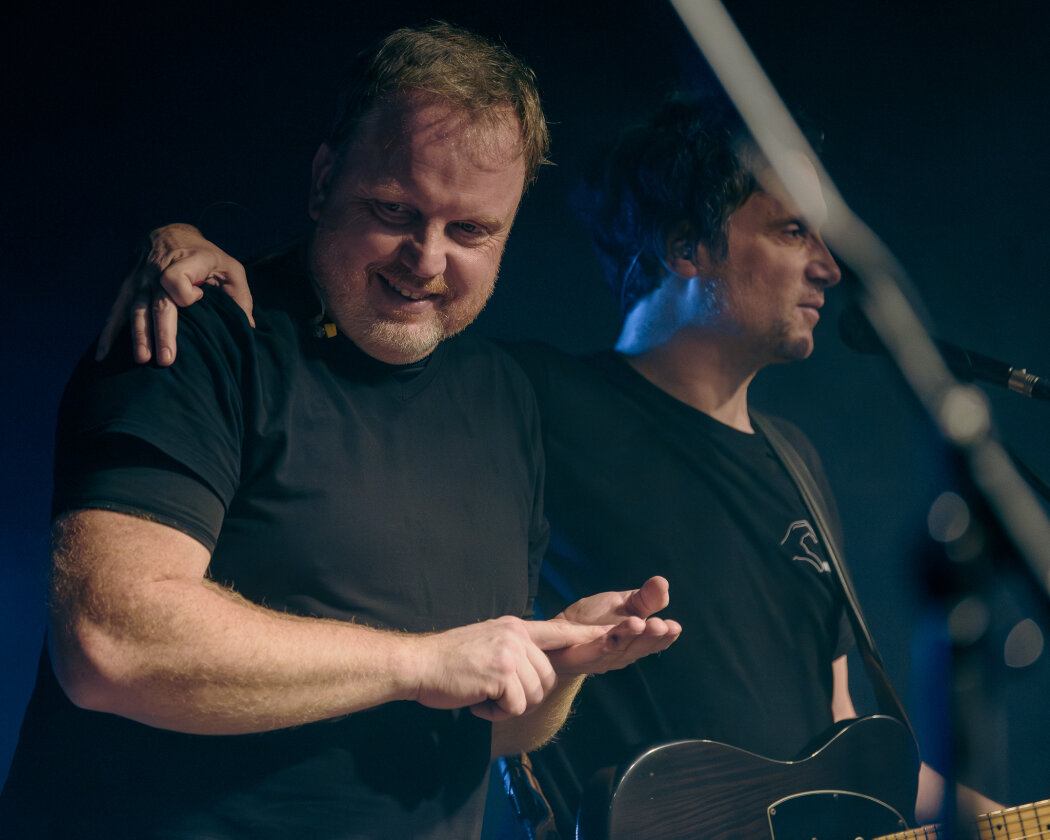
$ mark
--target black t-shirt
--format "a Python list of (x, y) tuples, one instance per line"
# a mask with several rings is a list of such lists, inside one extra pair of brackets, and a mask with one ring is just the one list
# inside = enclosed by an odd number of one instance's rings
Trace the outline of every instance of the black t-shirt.
[[(551, 523), (551, 546), (544, 563), (538, 609), (547, 614), (584, 592), (634, 587), (653, 573), (669, 579), (671, 604), (666, 613), (683, 624), (683, 634), (670, 649), (624, 670), (589, 679), (582, 689), (571, 721), (552, 746), (539, 753), (538, 764), (571, 815), (578, 789), (596, 769), (625, 760), (640, 746), (677, 738), (710, 738), (779, 759), (790, 758), (831, 723), (832, 661), (853, 643), (840, 596), (799, 493), (762, 435), (741, 433), (682, 403), (647, 381), (614, 352), (580, 360), (539, 345), (509, 346), (532, 380), (540, 407), (547, 464), (546, 510)], [(797, 427), (776, 421), (820, 480), (826, 498), (832, 498), (815, 452)]]
[[(296, 250), (248, 270), (257, 302), (255, 330), (225, 295), (214, 293), (181, 314), (177, 363), (169, 369), (135, 366), (129, 358), (81, 362), (63, 400), (57, 442), (55, 512), (96, 507), (144, 516), (180, 529), (213, 550), (210, 577), (273, 609), (408, 631), (437, 631), (505, 614), (528, 615), (547, 534), (542, 512), (543, 468), (536, 409), (530, 385), (514, 362), (483, 340), (460, 336), (441, 344), (424, 364), (407, 370), (375, 362), (343, 337), (316, 338), (308, 315), (317, 310)], [(193, 736), (146, 727), (118, 717), (76, 710), (58, 689), (45, 657), (1, 810), (20, 812), (24, 837), (288, 838), (467, 837), (478, 834), (490, 748), (490, 726), (465, 710), (446, 712), (395, 702), (342, 719), (247, 736)]]

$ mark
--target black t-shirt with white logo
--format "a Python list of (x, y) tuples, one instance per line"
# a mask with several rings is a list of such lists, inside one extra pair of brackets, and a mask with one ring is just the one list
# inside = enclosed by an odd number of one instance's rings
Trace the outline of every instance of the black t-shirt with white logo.
[[(853, 644), (843, 604), (807, 512), (792, 481), (762, 435), (739, 432), (682, 403), (647, 381), (614, 352), (577, 360), (541, 345), (509, 346), (532, 380), (540, 407), (547, 464), (546, 510), (551, 526), (551, 546), (544, 564), (538, 608), (549, 614), (581, 593), (632, 588), (654, 573), (669, 579), (671, 603), (665, 614), (682, 622), (683, 634), (672, 647), (629, 668), (586, 680), (569, 724), (551, 747), (539, 753), (539, 766), (553, 769), (558, 790), (574, 813), (573, 791), (596, 769), (626, 760), (636, 748), (674, 738), (710, 738), (778, 759), (790, 758), (831, 723), (832, 661)], [(830, 499), (824, 475), (812, 446), (794, 426), (778, 419), (777, 425), (802, 454)]]

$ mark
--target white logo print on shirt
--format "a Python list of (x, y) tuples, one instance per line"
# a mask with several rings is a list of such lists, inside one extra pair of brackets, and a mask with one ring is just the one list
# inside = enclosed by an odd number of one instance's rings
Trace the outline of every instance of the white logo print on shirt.
[(790, 525), (780, 544), (789, 548), (793, 553), (792, 560), (809, 563), (820, 573), (830, 573), (830, 565), (816, 553), (816, 548), (818, 541), (817, 535), (808, 520), (797, 520)]

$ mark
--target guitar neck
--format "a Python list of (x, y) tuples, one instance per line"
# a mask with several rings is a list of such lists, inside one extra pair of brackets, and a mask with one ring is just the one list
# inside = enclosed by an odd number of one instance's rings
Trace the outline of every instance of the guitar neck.
[[(1050, 800), (1044, 800), (1036, 803), (1004, 809), (977, 817), (976, 821), (977, 837), (981, 840), (1036, 840), (1050, 838)], [(875, 840), (948, 840), (948, 834), (942, 827), (934, 825), (900, 832), (878, 838)]]

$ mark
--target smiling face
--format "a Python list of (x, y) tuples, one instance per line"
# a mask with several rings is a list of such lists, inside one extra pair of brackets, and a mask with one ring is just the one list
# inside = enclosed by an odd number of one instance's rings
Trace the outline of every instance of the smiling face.
[(315, 158), (309, 211), (316, 224), (311, 245), (311, 268), (328, 310), (343, 333), (368, 354), (386, 363), (405, 364), (426, 357), (442, 340), (461, 331), (477, 317), (493, 291), (503, 250), (523, 191), (525, 177), (519, 120), (509, 108), (503, 120), (479, 122), (450, 104), (417, 96), (379, 107), (362, 122), (352, 143), (340, 154), (323, 144)]
[[(771, 186), (770, 190), (753, 193), (729, 218), (726, 258), (713, 262), (702, 247), (698, 247), (693, 266), (701, 283), (709, 284), (717, 305), (706, 307), (696, 326), (704, 331), (713, 330), (733, 342), (736, 351), (756, 370), (767, 364), (807, 358), (813, 350), (813, 333), (824, 299), (824, 290), (839, 281), (841, 274), (816, 227), (811, 227), (782, 192)], [(819, 182), (811, 164), (805, 174), (819, 196)]]

